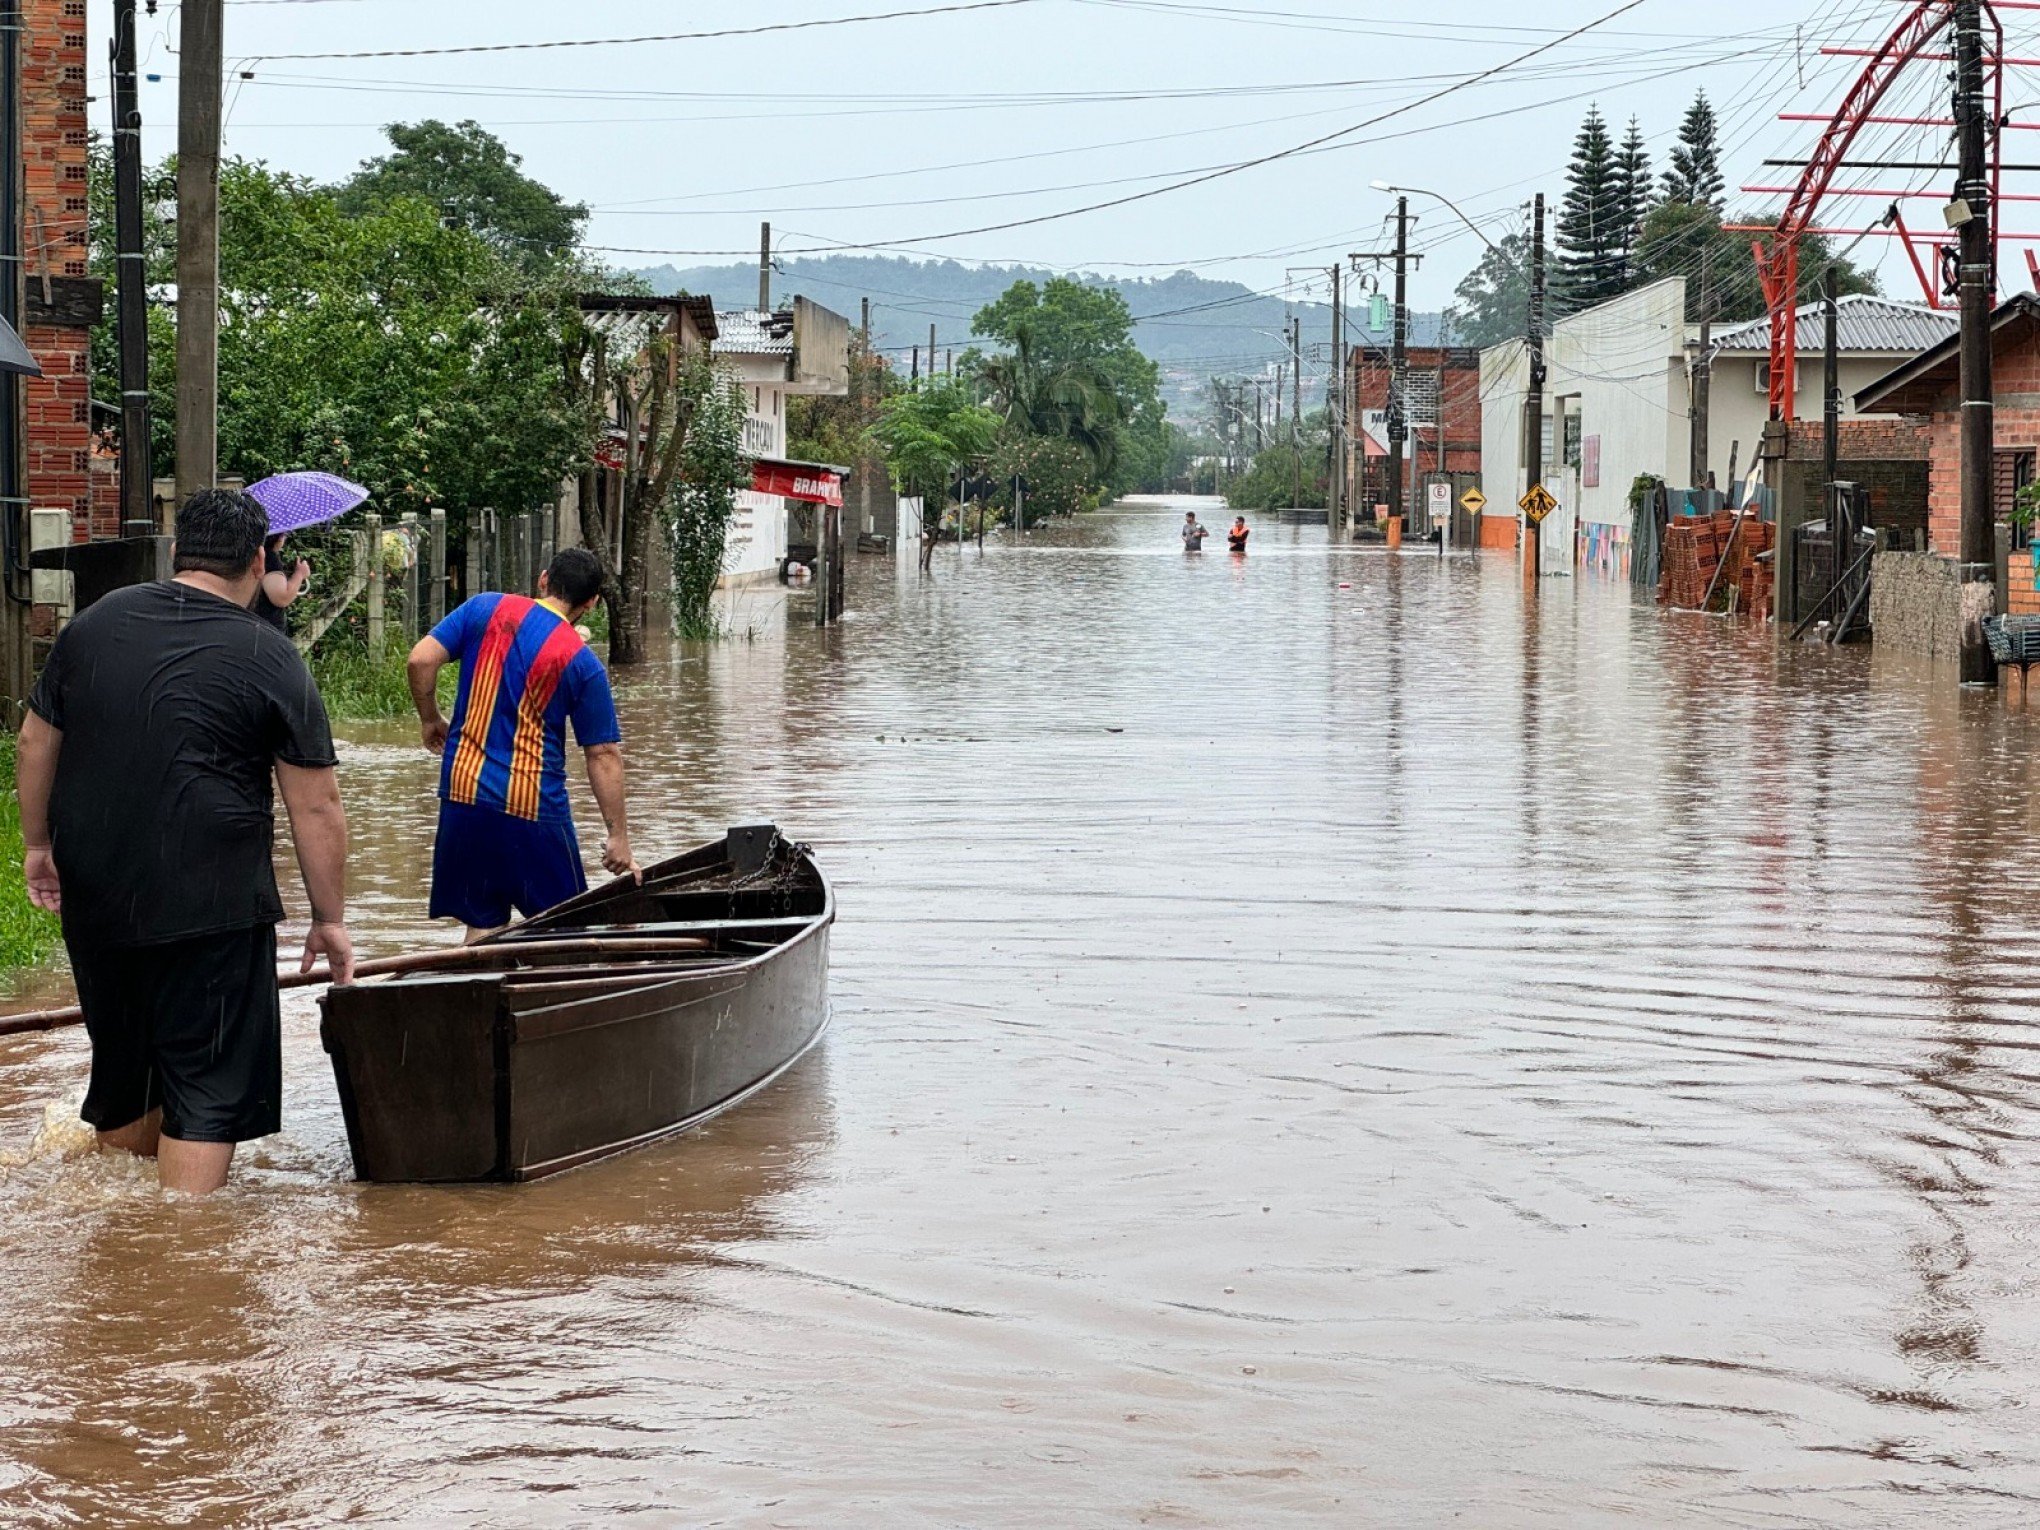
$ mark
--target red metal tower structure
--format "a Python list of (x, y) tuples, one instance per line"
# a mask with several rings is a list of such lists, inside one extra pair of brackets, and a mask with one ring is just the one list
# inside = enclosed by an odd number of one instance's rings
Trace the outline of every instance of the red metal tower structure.
[[(1953, 0), (1917, 0), (1883, 43), (1877, 48), (1823, 47), (1824, 54), (1865, 58), (1867, 62), (1832, 115), (1786, 113), (1781, 120), (1825, 122), (1821, 138), (1793, 186), (1745, 186), (1744, 191), (1789, 194), (1775, 226), (1735, 225), (1736, 230), (1769, 235), (1752, 245), (1770, 319), (1769, 415), (1776, 420), (1793, 418), (1795, 403), (1799, 241), (1808, 234), (1847, 236), (1886, 234), (1901, 239), (1930, 306), (1941, 307), (1944, 295), (1938, 267), (1949, 247), (1941, 236), (1916, 236), (1906, 227), (1898, 204), (1905, 199), (1941, 197), (1932, 191), (1834, 187), (1835, 176), (1846, 168), (1907, 168), (1903, 166), (1851, 164), (1848, 155), (1862, 129), (1875, 126), (1955, 127), (1953, 117), (1880, 116), (1876, 110), (1908, 67), (1921, 62), (1946, 63), (1953, 57), (1946, 49), (1928, 51), (1950, 28), (1956, 8)], [(2004, 66), (2037, 64), (2040, 60), (2005, 58), (2000, 9), (2040, 11), (2040, 0), (1995, 0), (1982, 6), (1992, 44), (1986, 62), (1986, 86), (1991, 102), (1988, 169), (1993, 204), (2002, 204), (2000, 139), (2005, 128), (2040, 129), (2040, 124), (2007, 123), (2003, 100)], [(1832, 196), (1871, 197), (1892, 202), (1885, 226), (1834, 228), (1816, 226), (1823, 201)], [(1997, 218), (1991, 218), (1992, 270), (1996, 269)], [(1922, 244), (1934, 252), (1934, 270), (1920, 258)]]

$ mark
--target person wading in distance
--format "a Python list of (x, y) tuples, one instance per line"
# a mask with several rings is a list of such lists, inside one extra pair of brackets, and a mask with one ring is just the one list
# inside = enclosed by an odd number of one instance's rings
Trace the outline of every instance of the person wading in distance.
[[(620, 730), (606, 670), (575, 628), (600, 597), (603, 576), (597, 558), (583, 547), (562, 550), (540, 578), (540, 599), (491, 592), (473, 596), (449, 615), (409, 653), (408, 674), (425, 748), (443, 757), (429, 916), (460, 918), (472, 942), (509, 924), (513, 909), (529, 918), (587, 888), (567, 791), (565, 757), (567, 724), (585, 753), (589, 782), (607, 829), (601, 862), (612, 875), (642, 875), (630, 851)], [(441, 668), (458, 660), (461, 669), (452, 722), (441, 717), (436, 686)]]
[(1208, 534), (1207, 530), (1198, 521), (1194, 511), (1186, 512), (1186, 518), (1181, 530), (1181, 536), (1184, 552), (1189, 553), (1201, 552), (1203, 542)]
[(249, 610), (264, 572), (265, 510), (246, 494), (211, 488), (192, 495), (176, 514), (173, 579), (114, 591), (66, 625), (33, 689), (17, 748), (25, 878), (32, 902), (59, 913), (93, 1055), (83, 1114), (104, 1147), (154, 1157), (165, 1189), (204, 1194), (225, 1183), (236, 1144), (280, 1130), (281, 1060), (275, 926), (284, 916), (272, 864), (273, 778), (283, 797), (311, 910), (301, 971), (324, 955), (337, 984), (352, 981), (353, 949), (344, 921), (347, 833), (327, 715), (311, 675), (287, 636)]

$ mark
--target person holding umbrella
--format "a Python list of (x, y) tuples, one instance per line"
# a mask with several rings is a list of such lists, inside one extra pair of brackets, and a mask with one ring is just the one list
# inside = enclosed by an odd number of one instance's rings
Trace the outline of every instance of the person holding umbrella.
[(367, 500), (367, 488), (327, 472), (305, 471), (273, 475), (250, 486), (246, 492), (267, 512), (269, 533), (264, 544), (264, 566), (253, 607), (254, 613), (281, 631), (287, 630), (284, 612), (304, 591), (310, 580), (310, 565), (302, 557), (290, 564), (281, 556), (286, 534), (335, 519)]

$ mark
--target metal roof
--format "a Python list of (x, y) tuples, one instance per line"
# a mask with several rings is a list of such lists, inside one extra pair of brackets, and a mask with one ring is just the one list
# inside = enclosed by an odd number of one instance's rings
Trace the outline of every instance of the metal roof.
[[(1954, 327), (1943, 337), (1856, 394), (1856, 409), (1862, 413), (1927, 414), (1941, 406), (1943, 395), (1955, 386), (1959, 375), (1959, 334)], [(2026, 292), (2012, 294), (1992, 312), (1991, 336), (1998, 355), (2013, 346), (2029, 344), (2040, 331), (2040, 295)]]
[(792, 356), (794, 348), (793, 332), (794, 316), (791, 310), (770, 312), (754, 309), (719, 311), (716, 316), (718, 334), (712, 349), (716, 354), (747, 355)]
[[(1836, 303), (1838, 350), (1845, 352), (1878, 352), (1909, 356), (1938, 344), (1956, 331), (1959, 321), (1954, 313), (1862, 294), (1841, 297)], [(1716, 352), (1769, 354), (1770, 330), (1768, 318), (1754, 320), (1713, 337)], [(1801, 356), (1817, 356), (1824, 347), (1824, 315), (1820, 304), (1805, 304), (1796, 311), (1796, 345)]]

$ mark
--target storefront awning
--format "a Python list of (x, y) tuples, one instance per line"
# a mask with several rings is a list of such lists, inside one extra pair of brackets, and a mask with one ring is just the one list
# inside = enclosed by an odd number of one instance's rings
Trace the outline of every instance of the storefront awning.
[(757, 492), (836, 507), (843, 505), (843, 485), (848, 469), (825, 464), (759, 458), (754, 461), (752, 488)]

